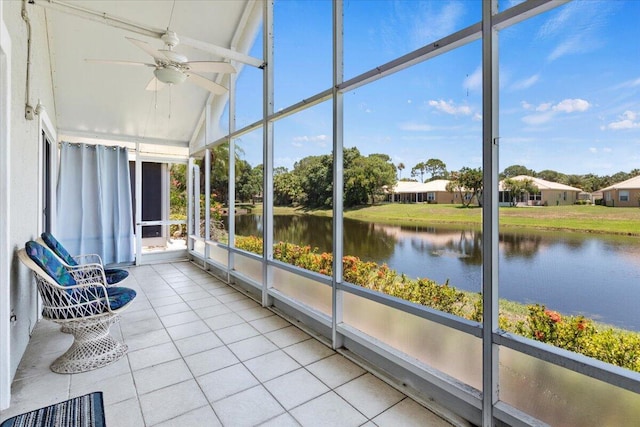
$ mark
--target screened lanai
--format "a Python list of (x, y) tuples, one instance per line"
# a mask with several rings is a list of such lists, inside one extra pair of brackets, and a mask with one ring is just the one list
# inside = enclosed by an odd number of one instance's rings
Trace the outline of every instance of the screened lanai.
[[(640, 49), (636, 19), (640, 12), (635, 2), (529, 1), (520, 2), (264, 1), (69, 2), (38, 1), (2, 3), (0, 151), (8, 154), (0, 165), (1, 260), (0, 409), (10, 409), (11, 386), (39, 316), (33, 280), (13, 254), (47, 228), (56, 231), (60, 143), (126, 147), (130, 172), (132, 242), (130, 258), (119, 266), (130, 269), (154, 308), (153, 286), (143, 276), (168, 274), (162, 292), (181, 293), (171, 280), (182, 274), (209, 292), (199, 308), (185, 301), (198, 317), (211, 296), (227, 295), (223, 283), (247, 301), (292, 324), (358, 366), (367, 368), (386, 384), (454, 425), (632, 425), (640, 416), (640, 327), (633, 313), (639, 290), (628, 284), (637, 279), (638, 217), (627, 213), (616, 236), (596, 241), (572, 233), (553, 240), (558, 231), (529, 233), (502, 229), (509, 221), (498, 199), (499, 173), (510, 164), (526, 164), (529, 168), (601, 175), (637, 168), (639, 67), (630, 57)], [(432, 211), (408, 212), (421, 206), (392, 205), (411, 221), (397, 221), (397, 212), (383, 211), (372, 220), (354, 221), (353, 213), (386, 208), (384, 189), (405, 178), (417, 181), (459, 176), (474, 170), (480, 181), (476, 206), (448, 210), (476, 216), (456, 228)], [(165, 83), (155, 70), (168, 68), (148, 51), (161, 48), (170, 29), (181, 41), (171, 48), (195, 64), (184, 82)], [(225, 62), (234, 72), (198, 71), (196, 61)], [(285, 408), (295, 424), (323, 425), (321, 416), (296, 418), (295, 408)], [(214, 340), (223, 335), (208, 311), (206, 335)], [(444, 170), (430, 170), (424, 165), (435, 158)], [(599, 246), (609, 255), (585, 258)], [(196, 71), (215, 84), (194, 82)], [(577, 270), (591, 272), (572, 282)], [(469, 192), (468, 181), (453, 191)], [(367, 415), (361, 422), (385, 423)], [(209, 408), (223, 421), (215, 403)]]

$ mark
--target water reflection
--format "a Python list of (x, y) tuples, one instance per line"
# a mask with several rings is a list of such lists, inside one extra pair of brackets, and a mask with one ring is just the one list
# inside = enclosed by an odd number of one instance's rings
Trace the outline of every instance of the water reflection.
[(535, 236), (518, 233), (506, 234), (502, 232), (499, 236), (499, 244), (504, 256), (508, 258), (514, 257), (533, 258), (541, 248), (542, 238), (541, 236)]
[[(499, 233), (499, 279), (500, 297), (524, 303), (540, 303), (567, 314), (583, 314), (588, 317), (631, 329), (640, 330), (640, 316), (636, 315), (636, 301), (640, 301), (640, 239), (634, 237), (593, 235), (584, 233), (528, 232), (519, 230)], [(357, 256), (364, 260), (387, 264), (391, 268), (412, 278), (429, 278), (441, 283), (447, 281), (457, 288), (475, 292), (481, 291), (482, 269), (482, 232), (473, 228), (433, 227), (410, 227), (368, 223), (344, 219), (344, 254)], [(316, 247), (321, 251), (332, 252), (332, 227), (331, 218), (313, 216), (274, 216), (274, 240)], [(237, 235), (262, 235), (259, 216), (246, 215), (237, 217), (236, 230)]]

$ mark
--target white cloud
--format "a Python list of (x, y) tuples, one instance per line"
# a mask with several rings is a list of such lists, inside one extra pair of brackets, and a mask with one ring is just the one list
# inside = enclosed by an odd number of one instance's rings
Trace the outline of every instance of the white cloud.
[(558, 12), (545, 22), (540, 28), (537, 35), (540, 38), (546, 38), (554, 36), (561, 32), (561, 31), (567, 27), (567, 23), (575, 16), (577, 11), (575, 4), (570, 4), (558, 9)]
[(358, 108), (366, 113), (370, 113), (372, 111), (366, 103), (363, 102), (358, 105)]
[(568, 54), (583, 52), (587, 50), (583, 43), (580, 36), (575, 36), (570, 39), (566, 40), (555, 47), (555, 49), (548, 55), (547, 60), (552, 61)]
[(597, 148), (593, 147), (590, 147), (589, 150), (590, 152), (595, 154), (596, 153), (598, 152)]
[(565, 99), (551, 108), (555, 111), (559, 111), (567, 113), (578, 112), (582, 112), (588, 110), (591, 106), (589, 102), (585, 100), (581, 99)]
[(613, 130), (636, 129), (640, 128), (640, 113), (635, 112), (630, 110), (626, 110), (623, 114), (619, 116), (617, 121), (612, 122), (607, 125), (606, 128)]
[(535, 107), (535, 111), (542, 112), (548, 111), (552, 106), (552, 103), (543, 103)]
[(544, 112), (546, 113), (528, 115), (523, 117), (522, 121), (529, 125), (538, 125), (546, 123), (551, 120), (553, 116), (553, 112)]
[[(376, 42), (376, 48), (399, 54), (411, 51), (440, 39), (454, 32), (461, 27), (461, 21), (467, 12), (465, 2), (417, 1), (408, 1), (404, 2), (393, 2), (393, 15), (381, 17), (377, 22), (372, 22), (372, 28), (368, 31), (370, 38)], [(397, 31), (401, 27), (404, 31)]]
[[(412, 30), (412, 40), (414, 47), (422, 46), (426, 43), (435, 41), (455, 31), (460, 20), (463, 16), (465, 12), (463, 4), (454, 2), (444, 3), (438, 2), (428, 3), (424, 3), (416, 10), (415, 3), (407, 3), (407, 15), (412, 22), (411, 26)], [(436, 10), (436, 6), (444, 5), (440, 10)]]
[(613, 150), (612, 148), (608, 147), (604, 147), (602, 151), (608, 153), (612, 152)]
[(427, 104), (433, 107), (440, 111), (453, 115), (468, 115), (472, 114), (472, 110), (469, 106), (465, 105), (456, 106), (454, 102), (450, 100), (449, 102), (442, 100), (437, 101), (433, 100), (429, 100)]
[(536, 106), (532, 105), (525, 101), (520, 102), (525, 111), (534, 111), (540, 114), (530, 114), (523, 117), (522, 121), (530, 125), (540, 125), (548, 122), (558, 113), (567, 113), (583, 112), (589, 109), (591, 105), (588, 101), (581, 99), (565, 99), (556, 104), (549, 102), (542, 103)]
[(463, 88), (472, 91), (480, 91), (482, 87), (482, 69), (479, 65), (474, 72), (466, 77), (463, 83)]
[(310, 136), (301, 136), (295, 137), (294, 136), (293, 141), (298, 142), (309, 142), (324, 141), (327, 139), (327, 135), (321, 134), (322, 135)]
[(512, 89), (519, 90), (526, 89), (532, 86), (539, 81), (539, 74), (535, 74), (525, 79), (516, 82), (512, 85)]
[(613, 2), (597, 1), (588, 2), (573, 2), (566, 5), (549, 14), (551, 16), (540, 28), (536, 36), (541, 39), (548, 39), (555, 42), (555, 46), (547, 57), (550, 62), (567, 55), (586, 53), (600, 48), (603, 44), (600, 34), (602, 28), (607, 22)]
[(640, 77), (638, 77), (638, 78), (626, 81), (619, 84), (613, 87), (612, 89), (617, 90), (625, 88), (632, 88), (638, 86), (640, 86)]
[(475, 113), (472, 119), (475, 121), (481, 121), (482, 119), (482, 115), (478, 113)]

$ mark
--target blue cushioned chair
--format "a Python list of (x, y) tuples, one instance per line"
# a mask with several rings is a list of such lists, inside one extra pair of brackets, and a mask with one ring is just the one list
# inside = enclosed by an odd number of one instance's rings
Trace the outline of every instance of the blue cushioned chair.
[[(92, 254), (72, 256), (56, 238), (51, 233), (45, 232), (41, 234), (41, 238), (48, 248), (52, 251), (65, 263), (69, 266), (74, 267), (80, 265), (94, 263), (103, 266), (102, 260), (98, 254)], [(114, 285), (127, 278), (129, 274), (128, 271), (121, 269), (104, 269), (104, 276), (108, 285)]]
[(134, 290), (123, 287), (107, 286), (101, 267), (95, 264), (89, 264), (72, 267), (66, 265), (46, 247), (34, 241), (29, 241), (18, 253), (20, 261), (33, 271), (43, 306), (43, 317), (62, 325), (65, 330), (74, 336), (74, 342), (66, 352), (51, 364), (52, 371), (60, 373), (75, 373), (88, 371), (113, 363), (127, 353), (127, 346), (113, 338), (109, 332), (110, 326), (119, 320), (119, 314), (131, 304), (136, 295)]

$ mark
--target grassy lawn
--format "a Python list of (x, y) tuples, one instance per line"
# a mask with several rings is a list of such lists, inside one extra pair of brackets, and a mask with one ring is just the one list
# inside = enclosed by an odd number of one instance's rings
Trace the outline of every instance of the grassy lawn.
[[(600, 206), (573, 205), (569, 206), (537, 207), (503, 207), (499, 209), (501, 227), (517, 227), (531, 229), (562, 230), (640, 236), (640, 208), (612, 208)], [(344, 217), (371, 222), (403, 225), (462, 224), (480, 227), (482, 209), (477, 207), (464, 208), (459, 205), (429, 204), (416, 203), (412, 204), (404, 204), (396, 203), (362, 207), (346, 210)], [(301, 208), (277, 207), (273, 210), (277, 214), (309, 214), (325, 216), (332, 216), (332, 211), (327, 209), (307, 210)]]

